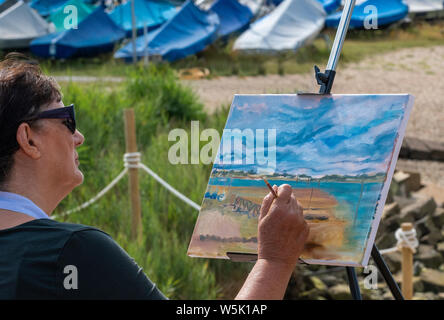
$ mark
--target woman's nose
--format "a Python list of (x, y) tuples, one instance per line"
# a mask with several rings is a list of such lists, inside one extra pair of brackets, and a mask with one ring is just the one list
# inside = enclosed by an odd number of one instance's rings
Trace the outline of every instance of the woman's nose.
[(79, 132), (81, 131), (76, 130), (74, 135), (75, 141), (75, 146), (77, 147), (82, 145), (85, 139), (83, 135)]

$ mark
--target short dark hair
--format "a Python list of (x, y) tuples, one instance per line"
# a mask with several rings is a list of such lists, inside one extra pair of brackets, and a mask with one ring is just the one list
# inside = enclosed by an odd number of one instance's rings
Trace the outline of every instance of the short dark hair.
[(59, 101), (62, 97), (60, 88), (55, 80), (51, 77), (44, 75), (38, 63), (19, 53), (8, 53), (3, 61), (0, 61), (0, 189), (6, 181), (9, 173), (13, 165), (13, 157), (16, 151), (20, 149), (16, 137), (17, 129), (24, 120), (31, 118), (37, 114), (42, 107), (54, 101)]

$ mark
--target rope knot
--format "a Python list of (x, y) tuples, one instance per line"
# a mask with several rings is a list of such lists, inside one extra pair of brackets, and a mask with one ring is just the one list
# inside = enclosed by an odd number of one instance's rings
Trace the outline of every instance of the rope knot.
[(140, 164), (141, 154), (140, 152), (135, 152), (131, 153), (125, 153), (123, 157), (124, 163), (124, 167), (127, 168), (131, 168), (136, 169), (140, 168)]
[(419, 244), (418, 240), (416, 237), (416, 231), (414, 228), (410, 230), (406, 231), (402, 230), (402, 228), (400, 228), (395, 232), (395, 236), (397, 240), (397, 242), (396, 247), (400, 250), (403, 248), (409, 248), (411, 249), (414, 254)]

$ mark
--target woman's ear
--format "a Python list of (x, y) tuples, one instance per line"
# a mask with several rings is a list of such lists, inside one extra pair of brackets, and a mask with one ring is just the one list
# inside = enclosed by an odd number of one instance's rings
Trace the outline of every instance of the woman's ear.
[(41, 152), (36, 141), (38, 138), (34, 131), (31, 128), (28, 123), (21, 123), (18, 128), (16, 136), (17, 141), (21, 149), (26, 155), (35, 160), (39, 159), (41, 156)]

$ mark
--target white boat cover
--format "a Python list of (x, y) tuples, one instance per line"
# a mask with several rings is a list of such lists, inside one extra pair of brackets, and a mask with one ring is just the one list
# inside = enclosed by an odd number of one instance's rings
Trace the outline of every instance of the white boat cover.
[(265, 0), (239, 0), (239, 3), (243, 5), (248, 7), (255, 16), (263, 5)]
[(293, 50), (297, 49), (314, 39), (322, 29), (325, 23), (326, 13), (320, 3), (316, 0), (285, 0), (280, 4), (270, 13), (257, 21), (235, 41), (233, 48), (235, 50), (268, 51)]
[(425, 13), (444, 10), (444, 0), (403, 0), (403, 1), (409, 8), (409, 13)]
[(29, 46), (31, 40), (47, 34), (53, 30), (53, 29), (39, 14), (29, 7), (30, 6), (22, 1), (17, 1), (16, 3), (0, 13), (0, 49), (15, 48), (25, 48)]

